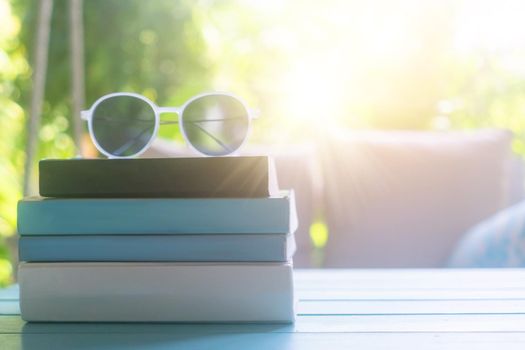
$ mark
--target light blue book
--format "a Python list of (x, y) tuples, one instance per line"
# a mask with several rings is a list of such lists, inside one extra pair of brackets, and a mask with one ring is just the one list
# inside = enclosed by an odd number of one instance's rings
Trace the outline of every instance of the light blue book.
[(170, 198), (110, 199), (67, 199), (32, 197), (21, 200), (18, 204), (18, 233), (25, 235), (127, 234), (280, 234), (293, 233), (297, 226), (297, 221), (293, 191), (278, 197), (260, 198), (217, 198), (195, 199)]
[(87, 235), (65, 236), (22, 236), (19, 241), (19, 257), (21, 261), (34, 262), (126, 262), (130, 261), (141, 262), (239, 262), (285, 262), (291, 258), (295, 250), (295, 243), (293, 235), (276, 234), (254, 235), (200, 235)]

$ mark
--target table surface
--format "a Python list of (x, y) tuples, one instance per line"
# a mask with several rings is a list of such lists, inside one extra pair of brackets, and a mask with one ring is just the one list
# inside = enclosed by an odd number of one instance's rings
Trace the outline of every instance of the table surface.
[(291, 325), (273, 324), (148, 324), (26, 323), (20, 319), (17, 286), (0, 291), (0, 349), (174, 349), (350, 349), (405, 348), (456, 349), (525, 349), (525, 269), (485, 270), (437, 270), (420, 269), (412, 270), (295, 270), (295, 292), (298, 300), (296, 323)]

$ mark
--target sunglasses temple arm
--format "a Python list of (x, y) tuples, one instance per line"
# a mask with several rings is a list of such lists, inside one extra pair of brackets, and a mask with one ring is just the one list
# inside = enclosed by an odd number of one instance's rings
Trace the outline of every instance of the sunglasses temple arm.
[(128, 141), (114, 152), (118, 155), (116, 156), (121, 156), (121, 154), (135, 144), (140, 138), (142, 136), (148, 131), (152, 128), (150, 127), (148, 127), (139, 133), (139, 134)]
[(232, 153), (232, 150), (228, 147), (221, 141), (212, 134), (205, 129), (201, 127), (201, 126), (197, 124), (194, 124), (192, 125), (196, 127), (211, 138), (215, 141), (228, 152)]

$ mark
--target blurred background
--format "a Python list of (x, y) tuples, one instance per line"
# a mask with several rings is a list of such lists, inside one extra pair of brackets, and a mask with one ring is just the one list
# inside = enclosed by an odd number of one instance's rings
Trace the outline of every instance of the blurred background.
[[(278, 162), (283, 173), (282, 185), (297, 187), (303, 230), (299, 246), (305, 257), (297, 260), (301, 266), (440, 266), (465, 229), (518, 200), (518, 193), (507, 188), (511, 166), (500, 159), (525, 157), (525, 27), (522, 23), (525, 1), (358, 0), (344, 1), (255, 0), (197, 1), (151, 0), (96, 0), (76, 1), (0, 0), (0, 285), (12, 282), (16, 229), (16, 203), (24, 193), (24, 173), (28, 173), (28, 194), (35, 193), (38, 159), (52, 157), (97, 156), (85, 132), (76, 124), (75, 105), (87, 108), (99, 97), (110, 92), (129, 91), (141, 93), (162, 106), (177, 106), (201, 91), (219, 90), (235, 92), (261, 111), (261, 118), (255, 122), (247, 153), (267, 150), (277, 156), (286, 153)], [(37, 128), (29, 128), (34, 91), (37, 38), (45, 29), (45, 4), (49, 13), (49, 40), (42, 107), (35, 112), (41, 118)], [(407, 257), (406, 249), (392, 252), (398, 260), (383, 259), (389, 252), (376, 246), (392, 247), (396, 240), (404, 249), (415, 239), (402, 234), (409, 230), (430, 227), (428, 235), (418, 236), (417, 254)], [(176, 125), (160, 128), (160, 154), (167, 141), (170, 148), (184, 153), (184, 143)], [(384, 224), (401, 233), (389, 240), (380, 235), (390, 231), (373, 225), (402, 204), (406, 205), (411, 215), (386, 217)], [(337, 231), (368, 232), (355, 253), (350, 252), (356, 241), (335, 241)], [(445, 239), (447, 245), (430, 261), (421, 246), (440, 244), (438, 230), (454, 231)], [(357, 260), (331, 259), (342, 252), (330, 247), (331, 238), (335, 247), (342, 247)], [(305, 173), (293, 174), (291, 168), (308, 169), (313, 180), (305, 181)], [(425, 213), (415, 214), (412, 209), (439, 202), (439, 208), (427, 207)], [(464, 222), (444, 211), (465, 211)], [(457, 194), (463, 191), (470, 199), (469, 203), (458, 202)], [(467, 129), (486, 129), (480, 133), (463, 132)], [(401, 179), (411, 182), (405, 192)], [(450, 193), (450, 198), (436, 198), (444, 192)], [(440, 227), (445, 222), (455, 227)]]

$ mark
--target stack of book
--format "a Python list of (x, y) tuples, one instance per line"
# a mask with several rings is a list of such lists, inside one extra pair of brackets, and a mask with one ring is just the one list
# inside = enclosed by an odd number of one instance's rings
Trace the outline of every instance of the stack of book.
[(222, 157), (218, 158), (127, 159), (96, 159), (44, 160), (40, 162), (40, 197), (24, 198), (18, 206), (20, 302), (22, 318), (27, 321), (132, 322), (289, 322), (294, 321), (292, 266), (291, 258), (295, 250), (294, 232), (297, 224), (293, 192), (279, 192), (271, 160), (266, 157)]

